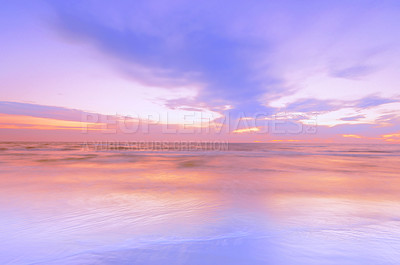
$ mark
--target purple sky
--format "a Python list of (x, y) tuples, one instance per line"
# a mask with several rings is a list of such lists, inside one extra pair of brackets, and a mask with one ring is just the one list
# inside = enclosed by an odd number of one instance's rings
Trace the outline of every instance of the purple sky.
[[(131, 116), (179, 126), (192, 117), (193, 126), (197, 126), (205, 120), (220, 123), (229, 115), (229, 122), (235, 126), (228, 134), (235, 134), (235, 129), (258, 128), (244, 133), (241, 140), (302, 139), (340, 139), (345, 138), (371, 140), (381, 139), (395, 142), (400, 139), (400, 106), (400, 1), (394, 1), (165, 1), (16, 1), (3, 2), (0, 11), (0, 91), (0, 134), (3, 139), (19, 139), (25, 135), (38, 135), (49, 137), (66, 128), (29, 127), (35, 122), (46, 123), (46, 119), (81, 122), (86, 113), (104, 115)], [(264, 122), (276, 121), (277, 117), (304, 126), (316, 123), (319, 131), (310, 136), (303, 132), (294, 135), (265, 133), (263, 128), (272, 124)], [(249, 124), (237, 122), (239, 118), (253, 122)]]

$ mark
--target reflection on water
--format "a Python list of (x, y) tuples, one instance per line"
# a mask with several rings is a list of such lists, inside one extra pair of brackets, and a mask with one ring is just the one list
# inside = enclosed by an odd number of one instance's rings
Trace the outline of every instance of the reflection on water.
[(323, 265), (328, 264), (353, 265), (400, 264), (400, 145), (317, 145), (285, 144), (230, 144), (229, 151), (185, 152), (83, 151), (77, 143), (1, 143), (0, 148), (0, 236), (0, 264), (223, 264)]

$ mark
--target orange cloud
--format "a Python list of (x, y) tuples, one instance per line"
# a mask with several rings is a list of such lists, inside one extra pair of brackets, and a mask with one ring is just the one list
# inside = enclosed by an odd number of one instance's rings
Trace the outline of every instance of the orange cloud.
[(394, 133), (396, 134), (392, 134), (382, 135), (383, 140), (389, 142), (400, 142), (400, 133)]
[(98, 128), (103, 124), (98, 123), (71, 121), (60, 120), (56, 119), (35, 117), (22, 115), (18, 115), (0, 114), (0, 129), (27, 129), (50, 130), (58, 129), (81, 130), (85, 129), (91, 130), (102, 129)]
[(342, 137), (349, 138), (361, 138), (363, 137), (359, 135), (349, 134), (342, 134)]
[(233, 133), (243, 133), (256, 132), (261, 130), (257, 127), (250, 127), (252, 128), (238, 129), (233, 131)]
[(271, 140), (271, 142), (299, 142), (300, 140), (291, 139), (283, 140), (277, 139), (275, 140)]
[(400, 133), (398, 134), (394, 134), (382, 135), (383, 138), (400, 138)]
[(244, 121), (248, 120), (254, 120), (254, 118), (250, 117), (243, 117), (239, 119)]

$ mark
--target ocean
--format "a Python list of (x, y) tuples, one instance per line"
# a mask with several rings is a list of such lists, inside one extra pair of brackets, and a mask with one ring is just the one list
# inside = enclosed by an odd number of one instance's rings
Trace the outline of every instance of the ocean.
[(400, 145), (268, 143), (240, 144), (229, 143), (228, 148), (188, 149), (173, 148), (161, 149), (86, 148), (82, 143), (50, 143), (2, 142), (0, 148), (0, 264), (63, 264), (206, 265), (379, 265), (400, 264)]

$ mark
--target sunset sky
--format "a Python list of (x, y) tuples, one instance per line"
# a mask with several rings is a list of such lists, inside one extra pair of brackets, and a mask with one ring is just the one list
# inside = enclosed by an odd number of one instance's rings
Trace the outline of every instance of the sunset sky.
[(305, 141), (393, 143), (400, 142), (400, 0), (368, 1), (364, 0), (306, 1), (291, 0), (271, 1), (116, 1), (96, 0), (68, 1), (62, 0), (32, 1), (14, 0), (0, 3), (0, 136), (2, 141), (22, 140), (37, 141), (77, 141), (93, 139), (128, 140), (194, 140), (225, 139), (244, 142)]

